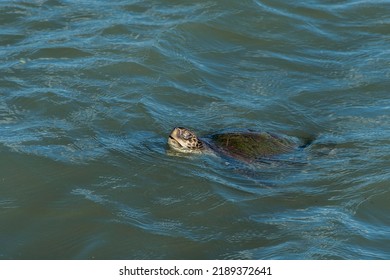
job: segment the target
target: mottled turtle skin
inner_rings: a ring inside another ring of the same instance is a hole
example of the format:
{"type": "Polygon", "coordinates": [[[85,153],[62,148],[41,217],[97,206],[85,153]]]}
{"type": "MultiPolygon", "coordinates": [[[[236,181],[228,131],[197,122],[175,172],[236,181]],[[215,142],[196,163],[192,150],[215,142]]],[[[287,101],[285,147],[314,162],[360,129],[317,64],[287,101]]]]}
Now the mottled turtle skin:
{"type": "Polygon", "coordinates": [[[288,152],[298,147],[297,143],[289,139],[280,137],[274,134],[266,132],[254,132],[250,131],[234,132],[218,133],[202,138],[198,138],[195,133],[188,129],[181,127],[175,127],[169,136],[168,140],[168,144],[174,151],[182,153],[210,153],[228,157],[247,162],[252,162],[258,159],[267,158],[288,152]]]}

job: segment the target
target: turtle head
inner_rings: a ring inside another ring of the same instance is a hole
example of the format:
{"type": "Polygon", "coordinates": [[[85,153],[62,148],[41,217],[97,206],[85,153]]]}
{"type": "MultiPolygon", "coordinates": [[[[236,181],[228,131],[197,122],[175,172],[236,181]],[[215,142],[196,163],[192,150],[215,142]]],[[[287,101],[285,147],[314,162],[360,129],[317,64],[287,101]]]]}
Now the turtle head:
{"type": "Polygon", "coordinates": [[[188,129],[181,127],[175,127],[169,136],[168,141],[169,146],[176,151],[186,153],[201,153],[204,148],[202,141],[198,139],[198,137],[193,132],[188,129]]]}

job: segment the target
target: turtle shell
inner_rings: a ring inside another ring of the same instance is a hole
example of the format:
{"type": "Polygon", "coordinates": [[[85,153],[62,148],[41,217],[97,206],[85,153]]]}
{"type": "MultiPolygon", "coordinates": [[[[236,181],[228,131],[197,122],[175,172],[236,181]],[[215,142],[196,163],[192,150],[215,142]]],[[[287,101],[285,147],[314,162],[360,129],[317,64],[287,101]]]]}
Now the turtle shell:
{"type": "Polygon", "coordinates": [[[267,158],[290,151],[297,145],[294,142],[270,133],[264,132],[260,133],[256,132],[234,132],[232,133],[227,133],[215,134],[210,137],[211,142],[210,147],[216,152],[237,159],[247,161],[251,161],[262,158],[267,158]]]}

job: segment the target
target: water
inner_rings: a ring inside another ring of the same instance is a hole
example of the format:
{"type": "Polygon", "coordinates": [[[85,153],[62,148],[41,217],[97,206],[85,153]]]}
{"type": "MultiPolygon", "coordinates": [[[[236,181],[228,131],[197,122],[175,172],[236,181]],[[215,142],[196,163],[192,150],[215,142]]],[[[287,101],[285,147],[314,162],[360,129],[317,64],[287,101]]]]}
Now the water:
{"type": "Polygon", "coordinates": [[[390,259],[390,113],[390,34],[390,1],[248,1],[117,1],[29,0],[0,2],[0,244],[0,259],[13,259],[390,259]],[[258,166],[235,165],[217,157],[174,157],[166,154],[166,137],[175,125],[187,126],[202,135],[228,128],[265,130],[297,137],[316,136],[314,143],[303,152],[293,155],[305,164],[258,166]]]}

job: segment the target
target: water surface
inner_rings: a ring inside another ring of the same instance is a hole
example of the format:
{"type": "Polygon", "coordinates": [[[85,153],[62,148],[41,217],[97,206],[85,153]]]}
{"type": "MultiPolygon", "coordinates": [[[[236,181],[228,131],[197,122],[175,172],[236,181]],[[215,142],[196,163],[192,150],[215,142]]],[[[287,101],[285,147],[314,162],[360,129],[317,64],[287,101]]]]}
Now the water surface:
{"type": "Polygon", "coordinates": [[[390,254],[390,97],[390,1],[384,1],[200,1],[111,1],[35,0],[35,1],[0,1],[0,228],[0,258],[5,259],[390,259],[390,254]],[[314,144],[292,157],[303,164],[258,166],[245,166],[210,156],[176,157],[167,155],[166,139],[171,129],[176,125],[187,126],[202,135],[226,129],[250,129],[275,132],[295,137],[316,136],[314,144]]]}

